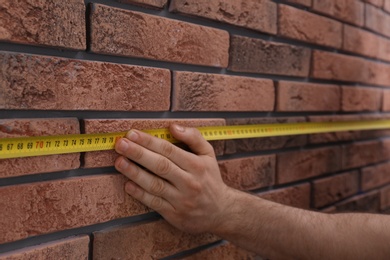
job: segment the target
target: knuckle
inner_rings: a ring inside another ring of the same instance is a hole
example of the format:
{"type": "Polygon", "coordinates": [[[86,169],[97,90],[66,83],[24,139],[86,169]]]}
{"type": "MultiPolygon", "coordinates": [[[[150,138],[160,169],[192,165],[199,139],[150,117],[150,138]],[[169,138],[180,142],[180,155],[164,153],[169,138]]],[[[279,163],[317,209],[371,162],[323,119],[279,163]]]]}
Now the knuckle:
{"type": "Polygon", "coordinates": [[[161,152],[164,156],[168,157],[171,157],[174,151],[174,146],[171,144],[166,142],[162,142],[161,146],[160,150],[161,148],[161,152]]]}
{"type": "Polygon", "coordinates": [[[144,155],[144,153],[142,149],[140,148],[138,148],[134,150],[133,156],[134,160],[140,160],[144,155]]]}
{"type": "Polygon", "coordinates": [[[150,203],[150,207],[155,210],[158,210],[162,208],[163,204],[163,200],[161,198],[154,196],[151,199],[150,203]]]}
{"type": "Polygon", "coordinates": [[[162,158],[158,159],[156,166],[156,170],[159,175],[165,175],[169,173],[171,169],[171,165],[169,161],[165,158],[161,157],[162,158]]]}
{"type": "Polygon", "coordinates": [[[154,178],[151,183],[150,188],[150,193],[157,195],[159,195],[158,196],[163,194],[165,190],[165,185],[164,181],[159,178],[154,178]]]}

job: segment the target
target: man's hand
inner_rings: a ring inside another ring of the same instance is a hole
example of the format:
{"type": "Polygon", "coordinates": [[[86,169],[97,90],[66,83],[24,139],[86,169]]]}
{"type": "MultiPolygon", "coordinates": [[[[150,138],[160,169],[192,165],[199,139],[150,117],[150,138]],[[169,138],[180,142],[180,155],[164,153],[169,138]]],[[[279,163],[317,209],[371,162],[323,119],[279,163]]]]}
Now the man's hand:
{"type": "Polygon", "coordinates": [[[228,195],[233,191],[225,185],[221,177],[213,148],[201,135],[196,128],[187,128],[176,125],[171,125],[170,130],[172,135],[178,140],[189,146],[193,153],[185,151],[166,141],[136,130],[129,131],[126,136],[118,141],[115,146],[116,151],[122,155],[115,162],[115,168],[130,179],[125,188],[126,192],[144,204],[160,213],[170,223],[180,229],[189,232],[211,232],[217,229],[223,219],[223,215],[227,204],[232,202],[228,195]]]}

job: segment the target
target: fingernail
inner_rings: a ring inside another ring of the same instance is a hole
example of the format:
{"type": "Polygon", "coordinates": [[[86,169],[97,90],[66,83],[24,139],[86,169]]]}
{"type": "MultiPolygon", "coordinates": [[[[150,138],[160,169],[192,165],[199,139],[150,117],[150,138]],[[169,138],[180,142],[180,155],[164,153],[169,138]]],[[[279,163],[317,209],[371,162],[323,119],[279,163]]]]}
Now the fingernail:
{"type": "Polygon", "coordinates": [[[136,141],[138,138],[138,133],[136,133],[136,132],[132,130],[128,132],[127,137],[129,139],[132,141],[136,141]]]}
{"type": "Polygon", "coordinates": [[[118,150],[121,152],[123,152],[127,150],[129,146],[127,142],[125,140],[121,139],[120,138],[118,146],[118,150]]]}
{"type": "Polygon", "coordinates": [[[184,132],[185,128],[179,125],[175,125],[176,130],[182,132],[184,132]]]}

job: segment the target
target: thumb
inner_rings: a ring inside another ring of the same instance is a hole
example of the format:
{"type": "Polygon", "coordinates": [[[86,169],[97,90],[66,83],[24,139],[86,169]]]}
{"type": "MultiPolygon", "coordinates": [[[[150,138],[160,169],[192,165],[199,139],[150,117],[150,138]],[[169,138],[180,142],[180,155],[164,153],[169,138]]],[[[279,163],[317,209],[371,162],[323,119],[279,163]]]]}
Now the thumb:
{"type": "Polygon", "coordinates": [[[175,124],[174,124],[170,126],[170,131],[174,138],[184,143],[189,146],[189,147],[192,151],[193,152],[198,155],[206,155],[211,157],[215,157],[214,149],[213,148],[210,143],[205,140],[201,134],[198,129],[194,128],[180,126],[175,124]]]}

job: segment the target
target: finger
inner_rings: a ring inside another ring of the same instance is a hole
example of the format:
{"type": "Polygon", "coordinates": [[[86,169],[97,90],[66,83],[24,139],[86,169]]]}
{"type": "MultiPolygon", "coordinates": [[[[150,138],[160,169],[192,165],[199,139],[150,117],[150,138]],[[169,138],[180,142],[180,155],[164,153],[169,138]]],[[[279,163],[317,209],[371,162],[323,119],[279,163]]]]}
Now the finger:
{"type": "Polygon", "coordinates": [[[215,157],[214,149],[213,148],[209,142],[205,140],[199,131],[195,128],[185,127],[174,124],[170,126],[170,131],[173,136],[173,137],[189,146],[189,147],[195,154],[200,155],[206,155],[211,157],[215,157]]]}
{"type": "Polygon", "coordinates": [[[170,201],[174,200],[178,195],[178,190],[173,186],[169,183],[158,177],[148,172],[135,164],[131,162],[125,157],[120,157],[116,160],[115,165],[116,169],[126,176],[128,178],[145,190],[150,193],[157,196],[162,197],[167,200],[170,201]]]}
{"type": "Polygon", "coordinates": [[[130,195],[148,207],[160,213],[162,213],[174,210],[174,209],[171,204],[162,198],[151,194],[147,192],[143,189],[134,183],[130,181],[125,184],[125,191],[130,195]]]}
{"type": "Polygon", "coordinates": [[[116,143],[115,148],[117,152],[135,162],[143,166],[147,169],[174,184],[175,179],[180,179],[184,178],[188,174],[167,158],[161,155],[147,149],[131,141],[126,138],[122,138],[116,143]]]}
{"type": "Polygon", "coordinates": [[[193,161],[197,160],[197,157],[192,153],[186,151],[178,147],[167,141],[153,136],[137,130],[130,130],[126,136],[130,140],[146,148],[167,158],[179,167],[184,170],[190,170],[193,166],[193,161]]]}

